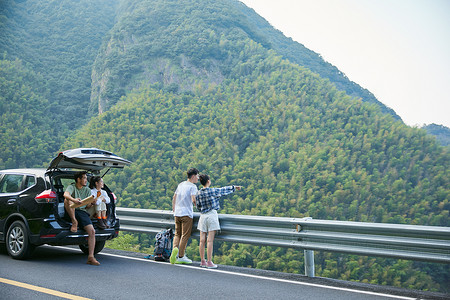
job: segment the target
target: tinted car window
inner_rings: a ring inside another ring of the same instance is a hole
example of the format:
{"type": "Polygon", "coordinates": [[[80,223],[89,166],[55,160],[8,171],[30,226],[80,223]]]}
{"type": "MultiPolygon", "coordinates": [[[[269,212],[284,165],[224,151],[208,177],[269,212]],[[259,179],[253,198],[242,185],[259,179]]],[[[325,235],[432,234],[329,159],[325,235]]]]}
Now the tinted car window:
{"type": "Polygon", "coordinates": [[[34,176],[27,176],[26,179],[25,185],[25,189],[30,187],[36,184],[36,180],[34,176]]]}
{"type": "Polygon", "coordinates": [[[5,174],[2,179],[0,183],[0,193],[15,193],[20,191],[23,175],[9,174],[5,174]]]}
{"type": "Polygon", "coordinates": [[[74,184],[75,182],[73,178],[73,175],[69,175],[71,176],[68,178],[59,177],[54,179],[54,185],[57,190],[61,192],[65,192],[65,191],[70,184],[74,184]]]}

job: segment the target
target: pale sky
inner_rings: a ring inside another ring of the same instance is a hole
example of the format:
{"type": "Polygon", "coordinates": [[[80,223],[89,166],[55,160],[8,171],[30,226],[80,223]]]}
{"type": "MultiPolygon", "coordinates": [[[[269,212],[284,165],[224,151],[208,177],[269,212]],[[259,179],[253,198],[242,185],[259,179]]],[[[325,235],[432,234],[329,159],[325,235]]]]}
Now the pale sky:
{"type": "Polygon", "coordinates": [[[380,102],[393,109],[408,126],[420,126],[433,123],[450,127],[450,0],[241,0],[269,22],[274,27],[311,50],[319,54],[328,62],[334,65],[350,79],[373,93],[380,102]]]}

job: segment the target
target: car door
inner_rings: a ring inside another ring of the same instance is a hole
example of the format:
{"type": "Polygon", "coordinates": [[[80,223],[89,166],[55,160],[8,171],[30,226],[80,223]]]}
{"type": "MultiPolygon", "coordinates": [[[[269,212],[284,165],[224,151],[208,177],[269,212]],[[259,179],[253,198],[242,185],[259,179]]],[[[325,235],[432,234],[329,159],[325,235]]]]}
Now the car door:
{"type": "Polygon", "coordinates": [[[4,226],[6,221],[7,217],[18,210],[18,200],[21,189],[24,176],[23,174],[3,173],[0,179],[0,240],[3,241],[6,234],[4,226]]]}
{"type": "Polygon", "coordinates": [[[43,199],[37,200],[36,197],[42,193],[47,189],[43,176],[38,176],[31,174],[25,174],[24,182],[22,187],[22,191],[19,194],[17,203],[18,205],[18,212],[25,217],[28,221],[33,220],[47,218],[54,213],[54,206],[53,202],[48,201],[47,197],[45,202],[43,199]]]}

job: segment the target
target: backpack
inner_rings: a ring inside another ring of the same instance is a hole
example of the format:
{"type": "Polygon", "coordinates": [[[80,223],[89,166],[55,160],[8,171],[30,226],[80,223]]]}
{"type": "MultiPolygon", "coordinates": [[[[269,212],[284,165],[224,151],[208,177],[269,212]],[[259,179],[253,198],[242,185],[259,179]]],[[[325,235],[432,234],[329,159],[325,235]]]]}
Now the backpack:
{"type": "Polygon", "coordinates": [[[172,249],[173,232],[171,228],[170,228],[166,230],[161,230],[160,232],[156,234],[155,239],[154,260],[157,261],[167,261],[170,257],[172,249]]]}

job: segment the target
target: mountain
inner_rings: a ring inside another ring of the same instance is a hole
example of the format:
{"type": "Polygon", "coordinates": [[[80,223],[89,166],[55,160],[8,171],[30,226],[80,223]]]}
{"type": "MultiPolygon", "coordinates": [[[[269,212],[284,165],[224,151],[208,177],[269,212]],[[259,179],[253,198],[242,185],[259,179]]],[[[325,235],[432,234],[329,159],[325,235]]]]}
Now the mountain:
{"type": "Polygon", "coordinates": [[[40,165],[48,160],[49,155],[54,149],[58,149],[63,141],[57,129],[49,124],[49,117],[45,112],[51,105],[45,96],[48,95],[48,91],[45,87],[45,81],[43,77],[29,69],[19,60],[14,61],[0,60],[0,125],[0,149],[2,149],[0,159],[0,166],[7,168],[14,168],[18,167],[17,162],[21,162],[21,167],[31,167],[40,165]],[[49,136],[53,136],[50,140],[49,136]]]}
{"type": "MultiPolygon", "coordinates": [[[[93,116],[108,108],[103,102],[116,103],[124,95],[143,83],[156,83],[168,90],[191,91],[197,82],[219,83],[230,74],[228,66],[240,50],[232,41],[241,35],[249,38],[293,61],[308,68],[329,79],[340,89],[351,95],[379,105],[382,110],[396,117],[394,113],[358,87],[361,93],[354,92],[356,84],[351,82],[334,67],[327,63],[318,55],[284,36],[273,28],[253,11],[238,1],[211,1],[206,4],[210,7],[211,15],[199,15],[191,21],[183,21],[179,27],[175,22],[169,29],[164,26],[173,20],[181,20],[186,12],[174,2],[132,1],[109,0],[51,1],[6,0],[0,2],[0,52],[6,64],[14,64],[17,60],[34,74],[42,77],[41,84],[46,92],[38,95],[47,100],[50,105],[31,107],[47,116],[46,122],[53,128],[59,128],[43,139],[34,139],[32,149],[47,149],[47,161],[59,150],[58,143],[46,142],[49,138],[59,142],[77,130],[93,116]],[[139,42],[135,42],[137,38],[151,39],[149,33],[159,37],[150,45],[156,56],[145,52],[149,50],[139,42]],[[210,34],[217,34],[228,31],[228,45],[218,45],[220,37],[210,40],[210,34]],[[217,21],[213,26],[219,26],[215,33],[204,28],[217,21]],[[157,16],[150,28],[143,20],[157,16]],[[170,40],[171,33],[183,38],[174,43],[170,40]],[[116,41],[123,44],[123,49],[114,45],[116,41]],[[196,39],[200,35],[204,46],[196,39]],[[140,10],[141,14],[136,14],[136,8],[140,10]],[[158,11],[158,7],[167,11],[158,11]]],[[[1,149],[0,161],[9,161],[8,165],[0,163],[0,168],[13,165],[17,167],[45,165],[40,155],[19,155],[26,158],[15,159],[10,156],[10,149],[1,149]]],[[[12,123],[5,123],[2,128],[16,136],[20,135],[21,127],[11,127],[12,123]]],[[[30,143],[31,139],[20,139],[15,146],[19,149],[25,149],[30,143]]],[[[31,109],[27,106],[17,110],[31,109]]],[[[37,128],[32,125],[29,130],[37,128]]]]}
{"type": "Polygon", "coordinates": [[[425,125],[421,128],[426,130],[430,135],[434,135],[441,145],[446,146],[450,146],[450,128],[447,127],[442,125],[432,124],[428,124],[430,125],[425,125]]]}
{"type": "Polygon", "coordinates": [[[178,1],[148,0],[122,5],[131,9],[122,9],[118,14],[118,21],[112,29],[107,40],[103,44],[94,66],[92,78],[91,112],[103,112],[113,105],[123,96],[143,82],[161,85],[170,90],[192,91],[196,82],[221,83],[224,78],[237,76],[229,71],[228,66],[235,64],[240,59],[235,56],[242,50],[234,42],[246,37],[260,44],[265,50],[273,50],[284,58],[305,67],[329,80],[349,95],[377,105],[385,112],[400,120],[397,114],[377,100],[371,93],[351,81],[335,67],[324,61],[320,55],[287,38],[279,31],[274,29],[269,23],[239,1],[232,0],[222,1],[202,1],[204,9],[192,10],[191,6],[197,4],[197,0],[185,1],[185,5],[178,5],[178,1]],[[194,14],[192,18],[183,17],[192,12],[194,14]]]}
{"type": "MultiPolygon", "coordinates": [[[[243,185],[245,190],[223,200],[221,213],[264,215],[354,221],[449,226],[449,147],[442,147],[425,130],[406,126],[398,117],[313,52],[284,37],[248,8],[234,0],[164,1],[160,0],[86,1],[8,1],[0,5],[0,52],[4,54],[0,67],[2,135],[0,167],[40,165],[48,163],[56,151],[76,147],[97,147],[106,149],[133,161],[132,165],[119,172],[111,171],[103,178],[118,194],[118,204],[126,207],[170,209],[173,192],[190,166],[210,174],[214,186],[233,184],[243,185]],[[11,141],[15,143],[14,151],[6,151],[11,141]]],[[[319,253],[317,257],[319,275],[350,280],[436,290],[444,288],[449,271],[436,265],[417,266],[413,263],[319,253]]],[[[224,244],[217,253],[221,262],[293,272],[300,270],[304,263],[288,249],[284,250],[250,246],[232,246],[224,244]]],[[[189,254],[195,252],[194,242],[189,254]]]]}
{"type": "Polygon", "coordinates": [[[448,164],[448,151],[437,144],[424,130],[408,127],[389,114],[384,113],[378,104],[349,97],[331,82],[309,69],[287,60],[270,46],[275,39],[263,34],[243,12],[242,5],[235,1],[184,1],[182,5],[177,1],[144,0],[123,2],[116,22],[101,47],[93,68],[93,93],[91,110],[97,108],[101,114],[65,144],[65,148],[94,143],[105,148],[116,148],[119,153],[135,161],[131,169],[139,175],[133,184],[134,175],[128,174],[122,178],[133,178],[130,183],[116,177],[125,193],[123,199],[127,206],[171,208],[167,201],[179,177],[174,175],[192,165],[212,173],[218,184],[225,184],[230,180],[242,181],[248,191],[224,210],[231,213],[242,213],[299,216],[307,215],[317,218],[438,225],[448,226],[448,171],[440,168],[448,164]],[[145,180],[150,175],[155,185],[150,193],[138,188],[145,180]],[[167,176],[177,180],[165,182],[167,176]]]}
{"type": "MultiPolygon", "coordinates": [[[[249,39],[242,49],[253,58],[245,62],[248,72],[242,79],[229,79],[218,85],[198,85],[195,91],[184,93],[170,92],[150,86],[139,89],[91,122],[64,144],[64,148],[92,145],[108,149],[114,148],[122,155],[134,161],[134,165],[111,179],[122,192],[121,205],[134,207],[170,209],[171,203],[167,202],[183,175],[181,171],[193,166],[210,173],[218,186],[230,183],[245,185],[247,190],[223,205],[225,212],[297,217],[308,216],[315,218],[448,226],[448,162],[449,154],[421,129],[410,128],[382,113],[378,107],[350,98],[310,71],[282,60],[280,56],[268,52],[266,57],[255,55],[265,50],[249,39]],[[151,190],[145,182],[151,182],[151,190]]],[[[237,75],[244,67],[240,63],[231,71],[237,75]]]]}
{"type": "MultiPolygon", "coordinates": [[[[37,96],[45,99],[49,104],[39,106],[37,102],[15,102],[17,112],[23,111],[27,114],[45,115],[43,121],[51,128],[57,129],[48,132],[41,127],[38,133],[36,123],[26,120],[19,126],[13,126],[14,123],[2,123],[2,127],[17,143],[14,148],[21,149],[31,155],[9,155],[12,149],[8,147],[1,148],[0,160],[0,168],[9,167],[41,166],[47,164],[54,153],[58,151],[62,140],[89,120],[88,110],[90,99],[92,66],[104,36],[113,25],[118,1],[109,0],[49,1],[29,1],[1,0],[0,5],[0,55],[6,66],[19,64],[38,78],[29,80],[41,82],[37,96]],[[32,133],[36,138],[16,139],[17,135],[21,137],[23,129],[32,133]],[[9,164],[2,163],[9,160],[9,164]],[[45,154],[40,152],[45,149],[45,154]]],[[[14,76],[8,78],[10,86],[26,84],[20,77],[14,76]]],[[[8,110],[0,110],[1,118],[7,118],[8,110]]],[[[18,95],[1,101],[12,101],[18,95]]],[[[7,137],[2,144],[8,144],[7,137]]],[[[0,70],[3,74],[9,70],[0,70]]],[[[14,89],[8,92],[15,93],[14,89]]]]}

